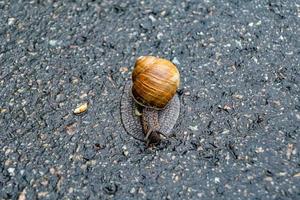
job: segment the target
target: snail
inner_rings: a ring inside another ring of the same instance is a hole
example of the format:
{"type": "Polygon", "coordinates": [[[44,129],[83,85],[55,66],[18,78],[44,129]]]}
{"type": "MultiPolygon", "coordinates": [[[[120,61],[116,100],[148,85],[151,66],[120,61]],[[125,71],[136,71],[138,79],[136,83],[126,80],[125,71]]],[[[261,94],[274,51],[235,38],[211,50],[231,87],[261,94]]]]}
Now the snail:
{"type": "Polygon", "coordinates": [[[147,146],[158,144],[161,140],[161,134],[165,137],[169,136],[179,116],[180,108],[180,103],[178,95],[176,93],[180,83],[180,75],[178,70],[173,63],[165,59],[152,56],[142,56],[137,59],[132,74],[132,83],[130,80],[125,84],[121,101],[121,114],[122,122],[127,133],[139,140],[146,142],[147,146]]]}

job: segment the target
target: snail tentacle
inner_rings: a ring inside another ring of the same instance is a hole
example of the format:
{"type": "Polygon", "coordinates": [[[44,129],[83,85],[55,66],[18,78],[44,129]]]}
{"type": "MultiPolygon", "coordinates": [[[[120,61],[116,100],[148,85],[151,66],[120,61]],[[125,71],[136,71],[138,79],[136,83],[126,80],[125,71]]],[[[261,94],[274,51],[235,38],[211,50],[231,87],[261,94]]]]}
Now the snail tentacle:
{"type": "Polygon", "coordinates": [[[144,139],[146,141],[148,141],[148,139],[150,135],[153,131],[153,130],[154,129],[150,128],[147,133],[144,139]]]}

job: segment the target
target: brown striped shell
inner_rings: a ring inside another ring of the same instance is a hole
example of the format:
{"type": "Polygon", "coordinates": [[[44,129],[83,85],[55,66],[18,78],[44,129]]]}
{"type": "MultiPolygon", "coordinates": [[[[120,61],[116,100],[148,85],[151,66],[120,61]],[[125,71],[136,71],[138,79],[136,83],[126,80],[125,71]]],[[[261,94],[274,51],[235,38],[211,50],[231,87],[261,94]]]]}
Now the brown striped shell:
{"type": "Polygon", "coordinates": [[[132,75],[133,86],[132,87],[132,94],[136,102],[144,106],[159,109],[163,109],[168,104],[175,94],[178,87],[180,83],[180,77],[179,72],[174,64],[168,60],[152,56],[142,56],[137,59],[132,75]]]}

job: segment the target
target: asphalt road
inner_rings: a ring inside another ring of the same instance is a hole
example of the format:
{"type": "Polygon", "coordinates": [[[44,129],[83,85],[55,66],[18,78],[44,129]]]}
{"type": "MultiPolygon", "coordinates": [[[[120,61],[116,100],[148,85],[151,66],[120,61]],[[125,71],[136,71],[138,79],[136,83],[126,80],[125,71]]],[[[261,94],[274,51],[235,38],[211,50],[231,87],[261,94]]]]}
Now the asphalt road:
{"type": "Polygon", "coordinates": [[[6,1],[0,0],[0,199],[177,199],[300,199],[300,29],[300,2],[296,0],[243,0],[137,1],[133,0],[113,1],[6,1]],[[181,114],[171,139],[152,149],[147,149],[144,144],[127,135],[121,123],[119,106],[124,82],[129,79],[135,59],[142,55],[155,55],[172,60],[178,67],[181,73],[181,114]],[[88,110],[80,115],[73,115],[74,108],[83,103],[88,103],[88,110]]]}

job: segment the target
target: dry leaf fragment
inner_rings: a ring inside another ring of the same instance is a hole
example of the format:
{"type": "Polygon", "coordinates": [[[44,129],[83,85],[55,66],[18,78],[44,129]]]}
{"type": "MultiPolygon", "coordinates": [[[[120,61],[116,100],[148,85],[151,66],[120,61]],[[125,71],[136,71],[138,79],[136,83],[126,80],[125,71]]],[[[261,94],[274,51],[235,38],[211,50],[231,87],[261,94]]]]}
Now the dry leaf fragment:
{"type": "Polygon", "coordinates": [[[300,172],[298,174],[297,172],[294,176],[293,174],[293,177],[300,177],[300,172]]]}
{"type": "Polygon", "coordinates": [[[80,105],[73,111],[74,113],[75,114],[80,114],[86,111],[88,107],[88,103],[84,103],[80,105]]]}

